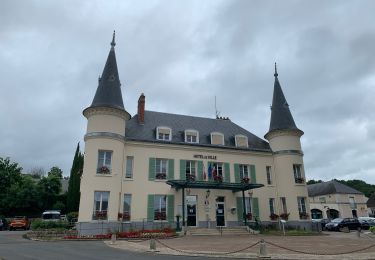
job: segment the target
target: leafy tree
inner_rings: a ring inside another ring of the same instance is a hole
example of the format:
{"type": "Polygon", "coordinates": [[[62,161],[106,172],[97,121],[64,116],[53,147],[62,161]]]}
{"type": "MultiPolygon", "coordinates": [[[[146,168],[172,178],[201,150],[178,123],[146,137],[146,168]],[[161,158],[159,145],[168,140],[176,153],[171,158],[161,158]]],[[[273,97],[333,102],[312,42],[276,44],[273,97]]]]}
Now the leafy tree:
{"type": "Polygon", "coordinates": [[[320,183],[324,182],[321,180],[317,180],[317,181],[312,179],[308,181],[307,182],[306,184],[308,185],[313,184],[320,183]]]}
{"type": "Polygon", "coordinates": [[[42,178],[38,183],[38,187],[43,205],[43,209],[52,209],[52,207],[56,201],[56,199],[61,190],[61,182],[60,178],[54,175],[50,175],[50,176],[42,178]]]}
{"type": "Polygon", "coordinates": [[[54,175],[55,176],[62,179],[63,177],[63,172],[59,167],[55,166],[53,167],[52,167],[48,173],[48,176],[54,175]]]}
{"type": "Polygon", "coordinates": [[[79,207],[80,193],[80,179],[82,174],[83,168],[84,159],[83,155],[80,151],[80,147],[78,142],[74,157],[70,174],[68,191],[67,196],[67,212],[74,212],[78,211],[79,207]]]}
{"type": "Polygon", "coordinates": [[[31,169],[28,173],[33,179],[40,179],[44,177],[45,175],[45,170],[41,167],[35,167],[31,169]]]}

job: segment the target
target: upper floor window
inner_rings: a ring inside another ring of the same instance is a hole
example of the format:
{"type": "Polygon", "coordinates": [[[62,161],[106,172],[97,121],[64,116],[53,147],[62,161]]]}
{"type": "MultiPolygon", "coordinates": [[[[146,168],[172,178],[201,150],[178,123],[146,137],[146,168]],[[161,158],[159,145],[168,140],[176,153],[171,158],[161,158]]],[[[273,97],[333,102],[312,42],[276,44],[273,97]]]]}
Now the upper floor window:
{"type": "Polygon", "coordinates": [[[248,140],[247,136],[241,135],[236,135],[235,138],[235,143],[236,147],[246,147],[247,149],[248,145],[248,140]]]}
{"type": "Polygon", "coordinates": [[[171,141],[172,133],[171,128],[165,127],[157,127],[156,136],[157,140],[171,141]]]}
{"type": "Polygon", "coordinates": [[[240,178],[242,183],[248,183],[250,182],[249,169],[249,165],[240,164],[239,166],[240,174],[240,178]]]}
{"type": "Polygon", "coordinates": [[[126,165],[126,169],[125,178],[129,179],[133,178],[133,167],[134,157],[132,156],[127,156],[126,165]]]}
{"type": "Polygon", "coordinates": [[[293,164],[293,171],[294,175],[295,183],[304,183],[304,179],[302,175],[302,165],[300,164],[293,164]]]}
{"type": "Polygon", "coordinates": [[[111,167],[112,151],[99,150],[98,153],[97,173],[98,174],[110,174],[111,172],[111,167]]]}
{"type": "Polygon", "coordinates": [[[186,174],[186,180],[190,180],[194,181],[196,178],[196,162],[194,161],[186,161],[186,166],[185,170],[186,174]]]}
{"type": "Polygon", "coordinates": [[[199,135],[198,131],[194,130],[185,130],[185,142],[190,143],[199,143],[199,135]]]}
{"type": "Polygon", "coordinates": [[[168,160],[166,159],[160,159],[156,158],[155,173],[155,178],[161,180],[165,180],[167,176],[168,162],[168,160]]]}
{"type": "Polygon", "coordinates": [[[218,145],[224,145],[224,135],[222,133],[216,132],[212,132],[211,135],[211,144],[218,145]]]}
{"type": "Polygon", "coordinates": [[[272,177],[271,166],[266,166],[267,183],[268,185],[272,185],[272,177]]]}

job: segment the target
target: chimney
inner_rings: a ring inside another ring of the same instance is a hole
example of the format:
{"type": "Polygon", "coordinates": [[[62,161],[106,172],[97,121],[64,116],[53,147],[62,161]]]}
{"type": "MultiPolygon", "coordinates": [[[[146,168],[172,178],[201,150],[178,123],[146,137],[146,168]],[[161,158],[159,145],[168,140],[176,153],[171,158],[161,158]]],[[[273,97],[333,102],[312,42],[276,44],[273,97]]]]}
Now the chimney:
{"type": "Polygon", "coordinates": [[[142,93],[139,98],[138,103],[138,123],[142,125],[144,124],[145,105],[145,97],[143,93],[142,93]]]}

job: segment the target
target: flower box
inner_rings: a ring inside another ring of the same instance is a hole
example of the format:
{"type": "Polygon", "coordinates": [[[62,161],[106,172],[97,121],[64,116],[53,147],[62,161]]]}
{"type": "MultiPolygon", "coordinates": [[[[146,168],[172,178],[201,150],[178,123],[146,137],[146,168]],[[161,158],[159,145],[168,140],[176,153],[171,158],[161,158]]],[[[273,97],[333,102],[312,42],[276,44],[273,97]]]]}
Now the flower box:
{"type": "Polygon", "coordinates": [[[166,173],[157,173],[155,177],[157,178],[155,179],[164,180],[166,179],[166,173]]]}
{"type": "Polygon", "coordinates": [[[243,183],[248,184],[250,181],[251,180],[247,177],[243,177],[241,181],[241,183],[243,183]]]}
{"type": "Polygon", "coordinates": [[[296,177],[298,178],[295,178],[295,183],[301,184],[304,183],[304,178],[300,177],[296,177]]]}
{"type": "Polygon", "coordinates": [[[188,174],[187,172],[186,176],[186,180],[191,181],[195,181],[196,177],[194,174],[188,174]]]}
{"type": "Polygon", "coordinates": [[[96,211],[94,215],[94,218],[98,220],[102,220],[107,219],[107,211],[96,211]]]}
{"type": "Polygon", "coordinates": [[[103,165],[105,166],[101,166],[101,167],[97,169],[97,173],[100,174],[110,174],[110,170],[107,166],[103,165]]]}
{"type": "Polygon", "coordinates": [[[280,218],[284,220],[288,220],[290,213],[282,213],[281,215],[280,213],[280,218]]]}
{"type": "Polygon", "coordinates": [[[248,220],[252,220],[252,213],[247,213],[246,216],[247,221],[248,220]]]}
{"type": "Polygon", "coordinates": [[[305,212],[301,212],[299,213],[300,219],[308,219],[309,218],[309,214],[305,212]]]}
{"type": "Polygon", "coordinates": [[[219,175],[216,175],[213,177],[214,181],[219,182],[223,182],[223,176],[219,175]]]}
{"type": "Polygon", "coordinates": [[[270,216],[270,219],[273,220],[277,220],[279,217],[280,216],[274,213],[273,212],[270,216]]]}
{"type": "Polygon", "coordinates": [[[166,220],[166,213],[164,212],[156,212],[154,218],[154,220],[166,220]]]}

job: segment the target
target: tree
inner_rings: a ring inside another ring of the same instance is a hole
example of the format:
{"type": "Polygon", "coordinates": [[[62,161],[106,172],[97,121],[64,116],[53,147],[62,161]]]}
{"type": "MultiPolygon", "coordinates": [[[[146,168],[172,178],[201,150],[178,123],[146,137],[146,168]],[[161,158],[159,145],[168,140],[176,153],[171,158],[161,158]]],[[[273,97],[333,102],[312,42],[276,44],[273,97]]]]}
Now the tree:
{"type": "Polygon", "coordinates": [[[38,183],[38,189],[40,193],[41,199],[43,204],[43,208],[44,210],[48,209],[52,209],[52,206],[55,204],[57,196],[58,196],[61,190],[61,182],[60,178],[54,175],[50,175],[50,176],[42,178],[38,183]]]}
{"type": "Polygon", "coordinates": [[[80,151],[80,147],[78,142],[70,173],[69,184],[67,198],[67,212],[74,212],[78,211],[79,207],[80,193],[80,181],[83,169],[84,158],[82,153],[80,151]]]}
{"type": "Polygon", "coordinates": [[[324,182],[321,180],[317,180],[317,181],[312,179],[308,181],[307,181],[306,185],[307,183],[307,185],[320,183],[324,182]]]}
{"type": "Polygon", "coordinates": [[[52,167],[48,173],[48,177],[49,176],[53,175],[61,179],[63,178],[63,172],[59,167],[55,166],[53,167],[52,167]]]}

